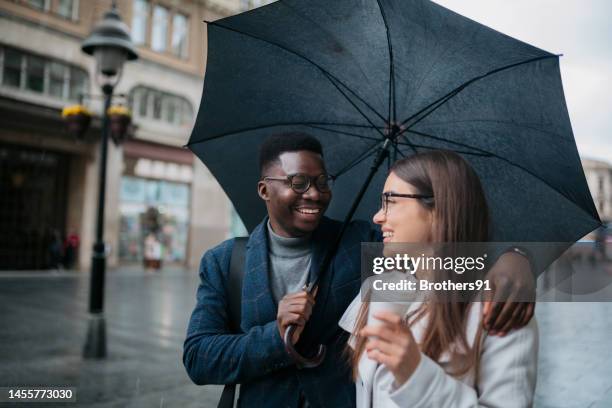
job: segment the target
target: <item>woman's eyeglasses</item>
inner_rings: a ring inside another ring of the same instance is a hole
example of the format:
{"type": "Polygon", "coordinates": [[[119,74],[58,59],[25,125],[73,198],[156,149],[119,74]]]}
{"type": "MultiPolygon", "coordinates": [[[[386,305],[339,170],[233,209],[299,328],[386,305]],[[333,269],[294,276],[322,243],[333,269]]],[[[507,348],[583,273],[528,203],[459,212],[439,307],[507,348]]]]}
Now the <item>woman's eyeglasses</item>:
{"type": "Polygon", "coordinates": [[[386,217],[389,205],[389,200],[391,197],[404,198],[409,198],[421,200],[427,204],[433,203],[433,195],[413,194],[404,194],[389,192],[384,192],[381,196],[381,209],[386,217]]]}
{"type": "Polygon", "coordinates": [[[326,174],[321,174],[317,176],[311,177],[305,174],[299,173],[292,174],[282,177],[264,177],[263,180],[284,181],[289,183],[292,190],[298,194],[303,194],[307,192],[312,185],[314,185],[320,193],[328,193],[331,191],[331,187],[333,183],[333,178],[326,174]]]}

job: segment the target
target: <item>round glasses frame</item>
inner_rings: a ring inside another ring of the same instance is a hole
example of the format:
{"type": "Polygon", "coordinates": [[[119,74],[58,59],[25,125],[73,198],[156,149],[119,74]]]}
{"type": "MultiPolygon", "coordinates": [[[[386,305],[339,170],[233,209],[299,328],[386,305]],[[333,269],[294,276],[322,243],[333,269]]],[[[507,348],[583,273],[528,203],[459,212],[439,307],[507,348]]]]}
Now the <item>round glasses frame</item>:
{"type": "Polygon", "coordinates": [[[331,187],[333,183],[333,177],[326,174],[321,174],[313,177],[300,173],[296,173],[281,177],[273,177],[271,176],[263,177],[262,180],[266,181],[270,180],[275,181],[281,181],[288,182],[293,191],[298,194],[303,194],[307,192],[313,184],[320,193],[328,193],[331,191],[331,187]]]}
{"type": "Polygon", "coordinates": [[[381,194],[381,209],[386,217],[387,216],[389,205],[389,198],[393,197],[402,198],[408,198],[422,200],[424,201],[433,199],[433,195],[413,194],[405,194],[389,192],[385,192],[381,194]]]}

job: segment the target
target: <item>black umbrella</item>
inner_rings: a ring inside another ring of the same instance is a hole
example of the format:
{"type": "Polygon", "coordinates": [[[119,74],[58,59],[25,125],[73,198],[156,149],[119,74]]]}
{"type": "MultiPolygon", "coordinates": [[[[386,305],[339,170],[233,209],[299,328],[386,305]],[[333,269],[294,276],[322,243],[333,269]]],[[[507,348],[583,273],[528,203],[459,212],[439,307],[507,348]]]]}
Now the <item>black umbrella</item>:
{"type": "Polygon", "coordinates": [[[249,230],[262,220],[266,209],[254,190],[258,179],[257,148],[265,136],[284,131],[305,131],[317,137],[323,144],[328,171],[335,177],[334,198],[327,215],[344,219],[358,190],[365,194],[354,216],[369,220],[378,208],[385,172],[370,171],[376,152],[380,163],[431,149],[454,150],[467,159],[481,177],[491,209],[494,241],[573,242],[600,225],[579,159],[564,98],[557,56],[490,29],[427,0],[282,0],[252,11],[208,23],[208,57],[202,102],[188,146],[202,160],[223,187],[249,230]],[[376,188],[366,188],[369,173],[376,188]]]}

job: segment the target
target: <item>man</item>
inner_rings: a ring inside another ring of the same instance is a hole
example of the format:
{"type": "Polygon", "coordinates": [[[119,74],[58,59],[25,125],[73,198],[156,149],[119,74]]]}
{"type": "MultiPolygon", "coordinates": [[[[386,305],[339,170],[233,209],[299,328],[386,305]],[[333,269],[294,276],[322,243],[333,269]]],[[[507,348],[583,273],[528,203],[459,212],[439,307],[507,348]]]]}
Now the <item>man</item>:
{"type": "MultiPolygon", "coordinates": [[[[297,407],[303,406],[350,407],[355,406],[355,391],[344,351],[348,335],[338,326],[338,321],[360,288],[360,242],[375,241],[379,238],[366,221],[354,221],[348,228],[328,270],[321,278],[315,295],[309,295],[303,289],[304,285],[313,280],[327,248],[331,246],[341,224],[323,216],[332,198],[320,143],[313,137],[300,133],[271,136],[261,146],[258,194],[265,202],[268,215],[253,231],[247,244],[242,296],[241,334],[232,334],[229,328],[227,283],[234,240],[228,240],[205,253],[200,268],[201,283],[197,293],[197,304],[191,318],[184,347],[183,361],[190,377],[196,384],[225,384],[240,383],[240,406],[297,407]],[[292,342],[305,354],[311,353],[320,343],[327,345],[327,353],[322,364],[315,368],[299,369],[285,350],[282,338],[286,328],[292,324],[298,326],[292,342]]],[[[515,325],[516,308],[501,303],[487,308],[487,322],[504,331],[515,325]]],[[[518,254],[506,254],[505,270],[514,269],[530,274],[529,263],[518,254]]]]}

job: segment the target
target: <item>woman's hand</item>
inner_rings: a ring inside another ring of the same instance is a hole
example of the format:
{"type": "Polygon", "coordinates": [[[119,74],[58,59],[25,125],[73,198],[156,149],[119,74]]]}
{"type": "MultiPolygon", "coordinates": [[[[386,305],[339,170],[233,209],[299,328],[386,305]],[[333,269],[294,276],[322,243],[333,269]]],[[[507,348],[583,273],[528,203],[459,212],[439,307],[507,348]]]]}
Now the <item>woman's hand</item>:
{"type": "Polygon", "coordinates": [[[366,351],[369,358],[385,366],[394,374],[396,386],[400,386],[408,380],[417,368],[421,358],[420,351],[411,331],[398,314],[388,311],[375,312],[374,317],[382,322],[368,325],[361,330],[359,335],[370,337],[366,343],[366,351]]]}

